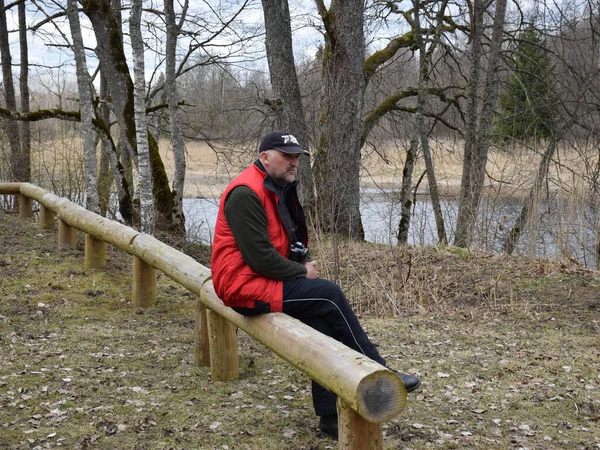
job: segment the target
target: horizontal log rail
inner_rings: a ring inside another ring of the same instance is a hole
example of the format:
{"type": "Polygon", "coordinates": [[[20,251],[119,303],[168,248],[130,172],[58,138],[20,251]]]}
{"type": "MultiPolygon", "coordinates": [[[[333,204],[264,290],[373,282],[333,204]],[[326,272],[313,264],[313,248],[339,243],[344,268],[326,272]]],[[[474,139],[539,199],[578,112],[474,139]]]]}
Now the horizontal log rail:
{"type": "Polygon", "coordinates": [[[110,244],[140,260],[142,266],[147,265],[160,271],[199,297],[196,307],[196,364],[206,364],[207,350],[198,347],[209,343],[212,379],[237,379],[237,343],[235,339],[235,326],[241,329],[317,382],[338,396],[338,409],[340,424],[339,449],[382,449],[382,422],[397,416],[406,406],[406,392],[400,379],[390,370],[335,340],[282,313],[275,313],[246,317],[225,306],[215,293],[212,285],[210,270],[190,257],[149,235],[91,212],[76,204],[30,183],[0,183],[0,194],[19,195],[20,216],[26,218],[31,217],[31,211],[22,211],[23,208],[31,208],[31,202],[23,201],[23,197],[40,203],[40,225],[49,229],[49,217],[57,216],[60,223],[86,233],[95,244],[94,252],[105,256],[97,247],[97,240],[110,244]],[[223,359],[234,357],[236,363],[224,363],[223,359]],[[224,320],[231,325],[228,327],[217,321],[224,320]]]}

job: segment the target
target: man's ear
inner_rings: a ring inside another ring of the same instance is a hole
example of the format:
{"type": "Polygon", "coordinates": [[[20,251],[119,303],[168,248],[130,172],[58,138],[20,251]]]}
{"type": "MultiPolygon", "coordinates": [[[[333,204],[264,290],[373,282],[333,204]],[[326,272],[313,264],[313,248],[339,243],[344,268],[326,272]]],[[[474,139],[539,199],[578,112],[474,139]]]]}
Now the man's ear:
{"type": "Polygon", "coordinates": [[[259,154],[259,158],[262,164],[263,163],[268,162],[269,154],[267,151],[264,151],[259,154]]]}

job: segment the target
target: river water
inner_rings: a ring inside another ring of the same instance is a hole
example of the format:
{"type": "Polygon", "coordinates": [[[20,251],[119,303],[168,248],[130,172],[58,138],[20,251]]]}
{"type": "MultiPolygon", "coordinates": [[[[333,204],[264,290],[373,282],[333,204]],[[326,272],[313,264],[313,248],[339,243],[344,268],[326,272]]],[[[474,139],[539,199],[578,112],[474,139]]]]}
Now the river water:
{"type": "MultiPolygon", "coordinates": [[[[594,267],[594,254],[596,243],[596,234],[595,225],[598,220],[591,209],[580,208],[576,212],[569,204],[561,204],[555,201],[543,201],[538,207],[534,226],[530,226],[520,240],[515,252],[534,257],[551,258],[557,256],[568,256],[578,260],[588,267],[594,267]]],[[[366,240],[375,243],[394,245],[400,216],[397,192],[372,189],[363,189],[361,193],[361,212],[366,240]]],[[[476,241],[477,247],[492,253],[501,252],[504,239],[511,228],[522,207],[521,203],[513,200],[496,200],[487,198],[482,203],[476,241]]],[[[192,241],[210,244],[218,210],[218,199],[184,199],[184,210],[189,238],[192,241]]],[[[432,205],[427,196],[419,196],[413,208],[409,236],[409,244],[423,246],[436,245],[438,240],[432,205]]],[[[457,201],[453,199],[444,199],[441,204],[448,240],[452,242],[458,207],[457,201]]]]}

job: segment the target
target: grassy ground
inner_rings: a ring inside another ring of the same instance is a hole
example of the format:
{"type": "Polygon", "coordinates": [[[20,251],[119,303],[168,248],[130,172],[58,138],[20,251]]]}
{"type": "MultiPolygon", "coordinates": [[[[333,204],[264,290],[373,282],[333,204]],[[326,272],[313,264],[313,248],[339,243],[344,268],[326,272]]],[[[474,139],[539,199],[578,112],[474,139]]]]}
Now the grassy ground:
{"type": "MultiPolygon", "coordinates": [[[[161,449],[335,449],[336,443],[318,433],[310,399],[310,384],[307,377],[240,332],[239,336],[241,379],[230,383],[211,382],[209,369],[193,366],[193,296],[163,275],[158,278],[158,305],[143,310],[130,305],[130,256],[109,248],[108,266],[102,270],[84,270],[82,246],[76,250],[57,250],[55,233],[46,232],[9,214],[0,212],[0,448],[161,449]]],[[[408,409],[384,426],[386,449],[471,448],[498,449],[600,449],[600,285],[598,273],[563,264],[465,253],[452,249],[405,249],[400,254],[382,246],[345,244],[338,268],[329,262],[327,241],[318,252],[325,273],[336,277],[349,292],[363,324],[391,366],[423,377],[422,390],[409,395],[408,409]]]]}

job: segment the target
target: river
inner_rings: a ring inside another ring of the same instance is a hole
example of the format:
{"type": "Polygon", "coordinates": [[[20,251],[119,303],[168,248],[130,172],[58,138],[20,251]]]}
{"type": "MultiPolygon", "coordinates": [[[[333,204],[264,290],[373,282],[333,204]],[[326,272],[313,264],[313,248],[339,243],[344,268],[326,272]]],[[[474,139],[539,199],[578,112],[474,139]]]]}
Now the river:
{"type": "MultiPolygon", "coordinates": [[[[596,245],[596,231],[593,224],[598,222],[590,208],[580,208],[576,212],[569,204],[562,205],[555,201],[545,201],[540,203],[536,216],[536,227],[529,227],[518,243],[516,252],[534,257],[550,258],[559,255],[575,258],[588,267],[594,268],[594,253],[596,245]]],[[[361,212],[366,240],[375,243],[394,245],[400,216],[397,192],[371,189],[363,189],[361,193],[361,212]]],[[[492,253],[501,252],[504,239],[511,228],[522,207],[519,202],[512,200],[496,200],[487,198],[482,202],[477,233],[477,247],[492,253]]],[[[189,239],[192,241],[210,244],[218,210],[218,199],[184,199],[184,210],[189,239]]],[[[409,244],[423,246],[436,245],[438,241],[432,205],[427,196],[419,196],[414,206],[409,235],[409,244]]],[[[445,199],[441,203],[448,240],[452,242],[458,207],[455,199],[445,199]]]]}

